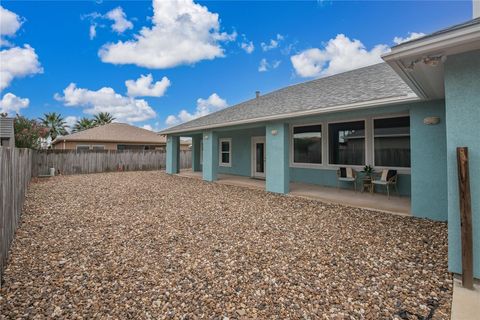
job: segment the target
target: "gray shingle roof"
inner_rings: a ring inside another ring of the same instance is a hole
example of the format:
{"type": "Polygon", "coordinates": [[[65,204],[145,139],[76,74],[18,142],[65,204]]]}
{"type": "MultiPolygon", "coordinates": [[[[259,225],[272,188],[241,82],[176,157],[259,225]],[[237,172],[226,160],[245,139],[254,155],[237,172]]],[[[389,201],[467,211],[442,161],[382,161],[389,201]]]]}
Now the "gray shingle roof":
{"type": "Polygon", "coordinates": [[[167,129],[160,133],[193,131],[200,128],[222,124],[228,127],[228,123],[280,115],[289,115],[293,113],[314,110],[320,110],[325,108],[389,98],[404,98],[415,96],[413,92],[395,72],[385,62],[370,66],[286,87],[205,116],[167,129]]]}

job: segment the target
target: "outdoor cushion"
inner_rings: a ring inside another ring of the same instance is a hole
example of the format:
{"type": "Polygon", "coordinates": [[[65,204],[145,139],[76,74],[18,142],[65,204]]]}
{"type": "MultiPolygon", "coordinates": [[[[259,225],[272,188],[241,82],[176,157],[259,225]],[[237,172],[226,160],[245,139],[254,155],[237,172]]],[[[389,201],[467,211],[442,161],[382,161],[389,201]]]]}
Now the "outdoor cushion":
{"type": "Polygon", "coordinates": [[[387,179],[388,180],[397,175],[397,170],[388,170],[387,179]]]}
{"type": "Polygon", "coordinates": [[[382,169],[381,178],[380,176],[380,181],[387,181],[388,171],[390,170],[385,170],[387,169],[383,170],[382,169]]]}
{"type": "Polygon", "coordinates": [[[388,181],[374,180],[372,182],[373,184],[386,185],[388,184],[388,181]]]}
{"type": "Polygon", "coordinates": [[[355,181],[355,178],[351,177],[341,177],[339,178],[338,179],[338,180],[343,181],[355,181]]]}
{"type": "Polygon", "coordinates": [[[353,173],[352,168],[348,167],[347,168],[343,167],[341,167],[339,168],[340,172],[340,177],[343,178],[353,178],[353,173]]]}

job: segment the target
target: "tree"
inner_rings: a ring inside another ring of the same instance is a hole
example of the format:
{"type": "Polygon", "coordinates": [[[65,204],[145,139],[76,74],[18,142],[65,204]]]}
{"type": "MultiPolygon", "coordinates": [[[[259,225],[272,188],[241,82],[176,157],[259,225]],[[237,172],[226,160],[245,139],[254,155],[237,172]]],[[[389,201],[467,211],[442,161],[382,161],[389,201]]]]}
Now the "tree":
{"type": "Polygon", "coordinates": [[[76,122],[73,128],[72,132],[77,132],[95,127],[95,122],[94,120],[84,117],[82,118],[76,122]]]}
{"type": "Polygon", "coordinates": [[[14,121],[15,146],[19,148],[24,148],[39,149],[41,145],[40,139],[47,137],[49,133],[49,128],[43,127],[40,123],[33,119],[28,119],[18,114],[14,121]]]}
{"type": "Polygon", "coordinates": [[[50,137],[52,141],[59,135],[64,135],[68,134],[67,129],[68,127],[65,122],[63,117],[59,114],[55,112],[50,112],[52,113],[45,113],[43,117],[39,119],[44,127],[48,128],[49,132],[48,136],[50,137]]]}
{"type": "Polygon", "coordinates": [[[109,113],[107,112],[101,112],[95,115],[93,120],[96,126],[101,125],[103,125],[111,123],[111,122],[116,119],[109,113]]]}

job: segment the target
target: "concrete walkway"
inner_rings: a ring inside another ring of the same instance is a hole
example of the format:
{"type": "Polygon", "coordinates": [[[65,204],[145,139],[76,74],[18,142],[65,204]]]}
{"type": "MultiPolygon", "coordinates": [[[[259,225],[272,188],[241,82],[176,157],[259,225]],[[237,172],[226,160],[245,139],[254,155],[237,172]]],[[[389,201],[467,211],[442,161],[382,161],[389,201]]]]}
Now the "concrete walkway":
{"type": "MultiPolygon", "coordinates": [[[[341,204],[368,209],[403,215],[410,215],[410,198],[393,195],[389,198],[385,194],[374,193],[374,194],[358,192],[348,189],[340,189],[310,184],[292,182],[290,185],[290,191],[289,195],[302,197],[310,199],[319,200],[323,202],[341,204]]],[[[219,174],[216,183],[265,190],[265,181],[263,180],[242,176],[223,174],[219,174]]],[[[202,179],[202,172],[194,172],[190,170],[183,170],[178,174],[181,176],[199,179],[202,179]]]]}
{"type": "Polygon", "coordinates": [[[453,294],[452,309],[451,316],[451,320],[480,320],[480,283],[474,284],[474,290],[471,290],[463,288],[460,279],[454,279],[453,294]]]}

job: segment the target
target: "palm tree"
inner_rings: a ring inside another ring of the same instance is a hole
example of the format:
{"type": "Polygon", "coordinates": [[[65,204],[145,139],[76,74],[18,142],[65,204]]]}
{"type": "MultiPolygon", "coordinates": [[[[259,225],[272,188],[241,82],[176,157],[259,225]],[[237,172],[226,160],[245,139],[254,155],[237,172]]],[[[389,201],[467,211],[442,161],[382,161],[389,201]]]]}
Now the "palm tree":
{"type": "Polygon", "coordinates": [[[73,128],[72,132],[77,132],[95,127],[95,122],[93,119],[89,119],[89,118],[84,117],[82,118],[76,122],[73,128]]]}
{"type": "Polygon", "coordinates": [[[50,112],[52,113],[45,113],[43,117],[39,119],[41,123],[44,127],[48,128],[48,135],[51,139],[53,141],[59,135],[64,135],[68,134],[67,130],[66,130],[68,127],[65,122],[63,117],[59,114],[55,112],[50,112]]]}
{"type": "Polygon", "coordinates": [[[111,123],[111,122],[116,119],[109,113],[107,112],[99,112],[98,114],[94,115],[94,117],[93,122],[94,120],[95,125],[103,125],[111,123]]]}

